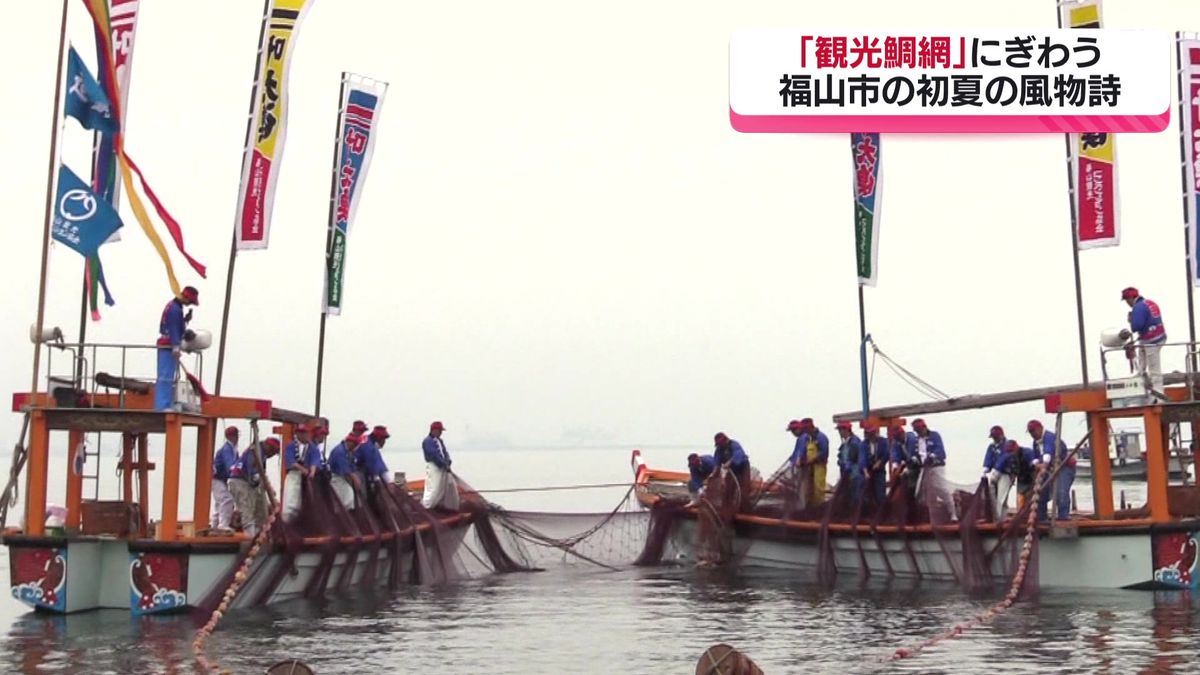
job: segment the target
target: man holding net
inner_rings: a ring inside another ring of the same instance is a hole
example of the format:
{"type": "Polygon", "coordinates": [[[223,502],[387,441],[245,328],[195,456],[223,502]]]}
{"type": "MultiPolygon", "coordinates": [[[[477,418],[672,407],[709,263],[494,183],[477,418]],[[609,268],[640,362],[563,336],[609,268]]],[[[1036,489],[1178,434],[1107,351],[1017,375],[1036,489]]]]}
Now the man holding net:
{"type": "Polygon", "coordinates": [[[716,461],[712,455],[700,455],[692,452],[688,457],[689,477],[688,487],[691,500],[687,506],[696,506],[704,493],[704,483],[716,468],[716,461]]]}

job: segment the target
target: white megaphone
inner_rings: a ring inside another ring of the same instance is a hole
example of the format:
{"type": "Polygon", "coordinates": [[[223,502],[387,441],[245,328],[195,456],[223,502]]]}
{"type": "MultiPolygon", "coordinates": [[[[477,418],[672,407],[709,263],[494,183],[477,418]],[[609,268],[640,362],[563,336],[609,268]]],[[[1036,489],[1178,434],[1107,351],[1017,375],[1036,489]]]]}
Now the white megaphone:
{"type": "Polygon", "coordinates": [[[181,347],[182,351],[189,352],[199,352],[211,346],[212,340],[211,332],[207,330],[201,329],[192,331],[192,337],[190,340],[186,339],[182,342],[181,347]]]}
{"type": "Polygon", "coordinates": [[[1107,348],[1118,348],[1123,346],[1129,338],[1130,334],[1126,328],[1107,328],[1101,332],[1101,344],[1107,348]]]}
{"type": "Polygon", "coordinates": [[[59,342],[63,342],[63,333],[59,327],[55,327],[43,326],[41,333],[38,333],[36,323],[30,325],[29,333],[30,341],[36,344],[55,341],[59,342]]]}

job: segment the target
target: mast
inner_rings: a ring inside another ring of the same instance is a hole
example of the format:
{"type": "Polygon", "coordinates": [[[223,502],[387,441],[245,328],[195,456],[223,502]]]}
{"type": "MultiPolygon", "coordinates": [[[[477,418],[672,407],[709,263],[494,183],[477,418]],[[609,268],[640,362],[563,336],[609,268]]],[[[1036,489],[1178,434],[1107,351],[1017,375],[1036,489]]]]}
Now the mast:
{"type": "MultiPolygon", "coordinates": [[[[335,139],[332,168],[329,211],[325,253],[326,269],[326,283],[328,285],[329,263],[332,250],[336,213],[337,190],[339,171],[339,151],[341,144],[342,113],[345,107],[346,85],[348,72],[342,71],[338,101],[338,113],[335,118],[335,139]]],[[[321,398],[323,375],[323,359],[328,311],[323,306],[320,316],[315,401],[315,415],[319,418],[321,410],[321,398]]]]}
{"type": "MultiPolygon", "coordinates": [[[[1071,241],[1077,313],[1080,358],[1082,381],[1085,386],[1089,384],[1086,349],[1084,321],[1078,246],[1078,219],[1075,203],[1076,190],[1074,172],[1074,158],[1072,142],[1072,133],[1064,134],[1067,152],[1068,195],[1070,207],[1070,221],[1071,241]]],[[[1058,28],[1063,29],[1062,0],[1058,0],[1056,4],[1056,15],[1058,28]]]]}
{"type": "Polygon", "coordinates": [[[1196,341],[1194,313],[1193,286],[1195,282],[1193,278],[1193,272],[1195,243],[1191,239],[1191,230],[1196,224],[1191,222],[1189,211],[1189,199],[1191,190],[1188,183],[1188,165],[1190,161],[1187,144],[1189,140],[1185,136],[1187,126],[1184,117],[1187,113],[1185,102],[1189,97],[1185,89],[1185,76],[1182,49],[1182,41],[1185,37],[1184,32],[1176,32],[1176,47],[1178,86],[1179,98],[1178,103],[1180,131],[1181,169],[1183,208],[1185,223],[1184,233],[1185,243],[1185,255],[1189,340],[1193,345],[1196,341]]]}
{"type": "Polygon", "coordinates": [[[38,393],[41,346],[40,337],[43,330],[49,247],[52,221],[56,170],[58,161],[58,136],[62,101],[63,75],[68,9],[68,0],[63,0],[62,6],[56,77],[56,84],[52,117],[51,138],[48,162],[44,220],[40,269],[37,316],[35,326],[35,335],[38,340],[34,346],[34,353],[31,388],[31,398],[38,393]]]}
{"type": "MultiPolygon", "coordinates": [[[[218,357],[214,393],[220,396],[223,374],[224,358],[226,348],[228,321],[237,252],[237,231],[236,224],[231,237],[231,245],[228,266],[218,350],[218,357]]],[[[260,76],[263,63],[262,44],[268,25],[271,0],[264,0],[263,16],[258,43],[259,47],[256,56],[254,77],[249,106],[247,124],[243,148],[249,145],[254,119],[255,100],[259,93],[257,84],[260,76]]]]}

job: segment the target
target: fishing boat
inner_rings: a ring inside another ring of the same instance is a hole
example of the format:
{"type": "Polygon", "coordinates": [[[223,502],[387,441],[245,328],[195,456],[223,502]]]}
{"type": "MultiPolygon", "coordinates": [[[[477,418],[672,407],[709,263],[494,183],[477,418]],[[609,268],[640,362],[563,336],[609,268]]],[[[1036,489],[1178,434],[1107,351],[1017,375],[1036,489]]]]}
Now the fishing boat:
{"type": "MultiPolygon", "coordinates": [[[[1028,562],[1037,587],[1091,587],[1141,589],[1200,588],[1200,571],[1196,567],[1200,525],[1200,486],[1171,484],[1166,466],[1171,425],[1200,426],[1200,389],[1196,372],[1168,375],[1165,401],[1151,402],[1122,390],[1124,382],[1110,381],[1091,386],[1073,385],[963,397],[950,400],[835,415],[835,421],[874,422],[882,428],[906,422],[905,417],[1041,400],[1048,415],[1074,413],[1086,414],[1091,447],[1109,447],[1109,420],[1119,419],[1141,421],[1146,431],[1146,504],[1119,510],[1114,507],[1113,468],[1106,452],[1093,457],[1091,485],[1094,508],[1089,512],[1075,512],[1069,521],[1052,521],[1036,525],[1037,554],[1028,562]]],[[[866,573],[953,581],[960,577],[970,550],[982,551],[987,573],[996,578],[1011,577],[1019,564],[1019,555],[995,554],[1026,532],[1025,521],[1013,517],[997,522],[988,517],[975,521],[873,522],[868,518],[788,518],[770,504],[779,487],[761,479],[753,481],[747,492],[764,495],[755,507],[738,510],[729,527],[738,564],[788,568],[817,568],[823,545],[838,573],[866,573]]],[[[631,461],[639,504],[649,510],[686,498],[688,474],[648,466],[639,449],[634,451],[631,461]]],[[[670,547],[680,558],[696,560],[705,512],[701,505],[681,507],[670,536],[670,547]]],[[[1076,480],[1075,489],[1085,489],[1086,484],[1076,480]]]]}
{"type": "MultiPolygon", "coordinates": [[[[288,444],[297,425],[323,421],[315,416],[283,409],[264,399],[205,395],[186,379],[176,383],[180,401],[172,411],[154,411],[153,382],[94,371],[107,352],[123,365],[137,362],[133,354],[153,354],[154,346],[108,345],[47,345],[46,350],[73,352],[68,376],[48,377],[45,393],[14,393],[12,410],[25,415],[28,444],[25,466],[24,525],[3,530],[3,544],[9,550],[12,597],[38,610],[65,614],[103,608],[127,609],[134,615],[216,607],[251,552],[251,538],[243,533],[208,529],[213,448],[220,420],[242,420],[255,429],[262,423],[288,444]],[[84,440],[98,434],[116,434],[123,448],[118,467],[122,479],[116,499],[99,499],[100,456],[84,440]],[[47,500],[51,454],[68,455],[66,473],[55,478],[65,484],[65,517],[57,517],[47,500]],[[191,521],[180,518],[180,490],[185,480],[194,484],[191,521]],[[160,518],[151,522],[150,483],[155,470],[161,483],[160,518]],[[161,468],[148,460],[148,448],[152,436],[166,448],[161,468]],[[194,472],[187,476],[184,437],[195,438],[194,472]],[[93,488],[91,498],[83,496],[88,480],[93,488]]],[[[322,516],[342,509],[325,484],[306,480],[303,508],[292,526],[276,527],[244,572],[244,585],[226,610],[399,583],[423,574],[421,566],[437,565],[457,550],[473,517],[467,512],[424,512],[410,492],[422,489],[422,481],[386,485],[387,494],[364,495],[354,520],[340,524],[322,516]]],[[[280,465],[277,486],[285,479],[280,465]]]]}
{"type": "MultiPolygon", "coordinates": [[[[1146,466],[1144,454],[1141,450],[1141,432],[1123,430],[1114,432],[1110,441],[1110,461],[1113,481],[1144,481],[1146,477],[1146,466]]],[[[1173,441],[1169,456],[1169,476],[1172,481],[1182,481],[1191,477],[1192,453],[1180,447],[1178,442],[1173,441]]],[[[1092,475],[1090,446],[1085,446],[1080,452],[1076,470],[1076,478],[1082,480],[1090,480],[1092,475]]]]}

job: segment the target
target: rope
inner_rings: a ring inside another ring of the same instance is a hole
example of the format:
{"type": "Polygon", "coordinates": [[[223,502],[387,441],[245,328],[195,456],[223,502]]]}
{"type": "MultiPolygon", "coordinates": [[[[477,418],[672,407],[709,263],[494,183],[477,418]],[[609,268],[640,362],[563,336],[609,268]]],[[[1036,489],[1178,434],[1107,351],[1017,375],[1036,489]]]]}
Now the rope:
{"type": "MultiPolygon", "coordinates": [[[[225,592],[221,602],[211,615],[208,621],[198,632],[192,646],[196,661],[205,671],[218,670],[217,664],[209,662],[205,655],[204,647],[208,639],[215,631],[220,621],[228,610],[237,594],[250,578],[248,571],[260,552],[264,544],[266,544],[281,508],[278,503],[267,473],[258,459],[258,452],[251,453],[258,464],[263,489],[265,489],[273,507],[268,510],[267,521],[261,527],[240,567],[225,592]]],[[[251,420],[251,440],[253,449],[258,447],[258,429],[256,420],[251,420]]]]}
{"type": "Polygon", "coordinates": [[[948,400],[952,397],[913,373],[892,359],[885,353],[872,341],[871,343],[873,352],[883,359],[885,364],[889,366],[899,377],[919,392],[928,397],[934,399],[948,400]]]}
{"type": "Polygon", "coordinates": [[[579,484],[570,485],[537,487],[494,489],[470,489],[477,494],[488,493],[492,494],[503,493],[540,492],[591,489],[617,487],[630,487],[630,481],[615,483],[579,484]]]}
{"type": "MultiPolygon", "coordinates": [[[[1019,559],[1018,565],[1006,596],[987,610],[978,614],[969,621],[957,624],[940,634],[911,647],[902,647],[897,649],[889,656],[881,660],[884,663],[914,656],[926,648],[960,635],[969,629],[982,625],[1008,609],[1015,603],[1026,575],[1028,563],[1037,534],[1036,521],[1036,510],[1029,507],[1026,519],[1026,533],[1019,559]]],[[[1045,464],[1041,464],[1036,477],[1033,494],[1035,498],[1044,486],[1047,472],[1045,464]]],[[[1034,500],[1029,500],[1025,506],[1031,506],[1034,500]]]]}
{"type": "Polygon", "coordinates": [[[20,438],[14,447],[8,482],[0,498],[0,529],[6,528],[9,509],[17,504],[19,497],[19,478],[27,458],[27,450],[25,446],[25,441],[29,428],[31,416],[29,412],[25,412],[20,438]]]}

